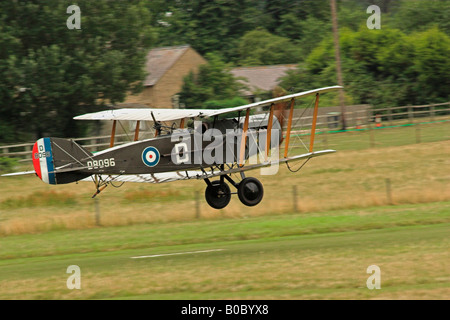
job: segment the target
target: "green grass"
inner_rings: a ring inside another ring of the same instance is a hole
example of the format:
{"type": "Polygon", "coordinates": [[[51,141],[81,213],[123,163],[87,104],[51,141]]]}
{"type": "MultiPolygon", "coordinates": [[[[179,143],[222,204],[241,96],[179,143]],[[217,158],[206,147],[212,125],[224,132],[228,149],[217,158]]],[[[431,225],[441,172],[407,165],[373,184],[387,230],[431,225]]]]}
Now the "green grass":
{"type": "Polygon", "coordinates": [[[136,298],[149,299],[288,299],[313,298],[397,298],[403,296],[444,299],[449,297],[448,236],[450,229],[450,202],[441,203],[333,211],[307,215],[297,214],[243,219],[144,225],[49,232],[37,235],[25,235],[4,237],[0,249],[0,299],[117,299],[136,298]],[[382,269],[382,290],[372,291],[365,288],[366,268],[374,263],[382,269]],[[82,289],[73,291],[66,289],[65,282],[68,276],[65,272],[69,265],[78,265],[82,272],[82,289]],[[133,256],[195,251],[221,248],[224,251],[134,260],[133,256]]]}
{"type": "MultiPolygon", "coordinates": [[[[335,149],[340,151],[349,150],[362,150],[374,148],[402,146],[420,143],[424,143],[450,140],[450,121],[444,122],[428,123],[398,126],[387,126],[373,129],[365,128],[362,130],[356,130],[347,132],[333,131],[322,131],[317,133],[315,141],[315,149],[335,149]]],[[[309,135],[301,136],[306,145],[309,145],[309,135]]]]}
{"type": "Polygon", "coordinates": [[[23,258],[55,254],[70,254],[78,252],[97,252],[124,249],[132,249],[150,246],[183,245],[188,244],[227,241],[234,241],[300,235],[388,228],[391,227],[446,223],[450,221],[450,202],[424,204],[419,206],[410,205],[381,207],[356,210],[340,210],[311,214],[291,214],[279,216],[249,218],[236,220],[225,219],[213,221],[197,221],[191,222],[88,229],[69,232],[59,231],[41,234],[3,237],[0,249],[0,259],[23,258]],[[28,246],[17,239],[24,239],[28,246]]]}

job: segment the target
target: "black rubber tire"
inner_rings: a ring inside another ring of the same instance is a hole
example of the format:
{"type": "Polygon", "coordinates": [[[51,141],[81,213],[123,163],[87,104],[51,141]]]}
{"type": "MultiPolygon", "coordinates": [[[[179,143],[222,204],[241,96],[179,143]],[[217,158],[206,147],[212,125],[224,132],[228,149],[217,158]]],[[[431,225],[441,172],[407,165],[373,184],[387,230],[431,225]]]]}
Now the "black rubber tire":
{"type": "Polygon", "coordinates": [[[264,191],[262,183],[258,179],[251,177],[243,179],[240,183],[238,187],[238,196],[240,200],[244,205],[249,206],[254,206],[260,203],[264,195],[264,191]]]}
{"type": "Polygon", "coordinates": [[[231,192],[229,186],[225,183],[221,183],[219,179],[211,182],[211,185],[208,185],[205,191],[205,198],[207,202],[212,208],[217,209],[222,209],[226,207],[229,203],[231,199],[231,192]]]}

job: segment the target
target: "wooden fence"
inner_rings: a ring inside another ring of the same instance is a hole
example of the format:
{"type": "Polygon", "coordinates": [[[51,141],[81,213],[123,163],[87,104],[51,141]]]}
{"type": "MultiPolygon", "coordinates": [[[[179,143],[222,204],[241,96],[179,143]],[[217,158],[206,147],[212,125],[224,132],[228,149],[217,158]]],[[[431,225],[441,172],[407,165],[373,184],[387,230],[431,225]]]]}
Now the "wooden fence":
{"type": "MultiPolygon", "coordinates": [[[[25,161],[31,161],[32,148],[36,142],[26,143],[12,145],[8,145],[0,146],[0,157],[6,157],[17,158],[21,159],[25,161]]],[[[106,136],[99,136],[71,139],[85,148],[90,151],[97,151],[108,148],[110,145],[110,135],[106,136]]],[[[115,145],[120,145],[126,143],[129,135],[125,134],[116,134],[115,145]]]]}
{"type": "MultiPolygon", "coordinates": [[[[345,119],[347,128],[354,128],[360,126],[369,126],[374,123],[379,122],[387,123],[391,126],[394,122],[413,123],[427,119],[432,122],[444,116],[450,115],[450,101],[445,103],[416,106],[394,107],[378,109],[368,108],[368,109],[346,112],[345,119]]],[[[34,142],[11,145],[6,145],[0,146],[0,157],[8,157],[21,159],[21,161],[31,161],[31,155],[34,142]]],[[[106,136],[97,136],[72,139],[90,151],[98,151],[110,147],[110,135],[106,136]]],[[[331,130],[341,128],[341,114],[337,112],[319,115],[317,125],[318,128],[331,130]]],[[[293,126],[302,129],[309,129],[311,125],[311,116],[302,116],[303,109],[296,109],[295,115],[293,121],[293,126]]],[[[123,144],[130,141],[130,135],[126,134],[116,134],[115,145],[123,144]]]]}
{"type": "MultiPolygon", "coordinates": [[[[450,101],[445,103],[425,105],[394,107],[375,109],[370,107],[363,110],[347,111],[345,112],[344,117],[346,123],[346,127],[351,128],[359,126],[366,126],[372,123],[379,122],[386,123],[390,125],[401,120],[405,123],[410,123],[412,124],[418,121],[423,121],[425,117],[430,121],[434,121],[439,117],[450,115],[450,101]]],[[[317,125],[318,128],[327,129],[342,128],[342,118],[340,112],[332,112],[328,114],[323,114],[318,116],[317,125]]],[[[301,123],[297,123],[299,127],[310,128],[312,116],[301,117],[301,123]]],[[[297,109],[295,114],[298,118],[293,120],[294,125],[300,118],[302,111],[301,109],[297,109]]]]}

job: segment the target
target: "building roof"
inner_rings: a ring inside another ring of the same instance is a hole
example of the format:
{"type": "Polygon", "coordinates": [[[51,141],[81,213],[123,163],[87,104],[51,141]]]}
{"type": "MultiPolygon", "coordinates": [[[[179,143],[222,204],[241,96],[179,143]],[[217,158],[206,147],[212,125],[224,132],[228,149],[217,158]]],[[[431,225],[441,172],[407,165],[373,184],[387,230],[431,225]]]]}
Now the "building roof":
{"type": "Polygon", "coordinates": [[[190,47],[189,45],[183,45],[181,46],[177,46],[156,48],[149,51],[146,58],[146,71],[149,73],[144,82],[144,86],[151,86],[155,85],[158,81],[173,65],[190,47]]]}
{"type": "Polygon", "coordinates": [[[244,90],[242,94],[248,95],[252,95],[254,91],[259,90],[266,91],[270,91],[274,89],[281,81],[281,77],[285,76],[288,70],[293,70],[298,66],[295,64],[287,64],[285,65],[259,66],[251,67],[240,67],[232,69],[231,72],[235,77],[241,77],[245,78],[249,82],[244,82],[249,88],[249,90],[244,90]]]}

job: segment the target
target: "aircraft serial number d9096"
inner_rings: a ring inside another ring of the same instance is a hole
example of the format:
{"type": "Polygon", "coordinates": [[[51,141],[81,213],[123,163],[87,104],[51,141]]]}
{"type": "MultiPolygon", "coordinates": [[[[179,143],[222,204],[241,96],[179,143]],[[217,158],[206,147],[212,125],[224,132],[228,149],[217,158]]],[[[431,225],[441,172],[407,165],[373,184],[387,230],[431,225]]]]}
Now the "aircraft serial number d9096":
{"type": "Polygon", "coordinates": [[[87,163],[88,170],[103,168],[115,167],[115,159],[113,158],[109,158],[111,159],[105,159],[89,161],[87,163]]]}

